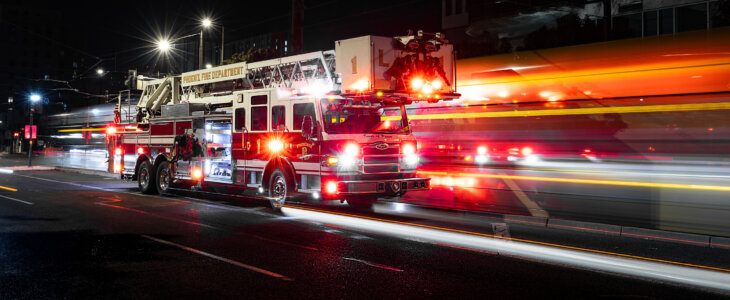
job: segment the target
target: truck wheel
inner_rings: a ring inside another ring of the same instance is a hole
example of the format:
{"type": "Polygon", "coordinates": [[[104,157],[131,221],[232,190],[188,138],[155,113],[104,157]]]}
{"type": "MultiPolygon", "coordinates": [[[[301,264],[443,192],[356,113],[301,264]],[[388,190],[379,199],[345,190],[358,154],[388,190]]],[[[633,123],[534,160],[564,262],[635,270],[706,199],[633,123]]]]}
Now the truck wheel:
{"type": "Polygon", "coordinates": [[[157,168],[156,181],[156,186],[158,194],[164,195],[168,192],[173,179],[171,172],[170,163],[166,161],[164,161],[159,164],[157,168]]]}
{"type": "Polygon", "coordinates": [[[153,194],[157,192],[157,190],[155,187],[155,177],[152,171],[152,167],[149,161],[144,161],[140,166],[138,176],[138,187],[141,192],[147,194],[153,194]]]}
{"type": "Polygon", "coordinates": [[[287,198],[291,194],[292,188],[290,183],[284,174],[281,170],[277,169],[272,173],[269,181],[268,190],[268,194],[270,202],[272,207],[275,211],[279,211],[283,206],[287,198]]]}

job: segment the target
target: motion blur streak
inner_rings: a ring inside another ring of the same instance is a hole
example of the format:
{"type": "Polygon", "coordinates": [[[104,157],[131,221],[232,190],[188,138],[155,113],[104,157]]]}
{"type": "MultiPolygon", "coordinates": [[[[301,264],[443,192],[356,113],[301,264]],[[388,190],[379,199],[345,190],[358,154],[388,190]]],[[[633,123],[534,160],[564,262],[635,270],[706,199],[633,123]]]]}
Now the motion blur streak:
{"type": "MultiPolygon", "coordinates": [[[[436,114],[410,115],[408,119],[415,120],[454,119],[490,118],[507,117],[525,117],[548,116],[579,115],[618,113],[640,113],[663,112],[695,111],[708,110],[730,110],[730,102],[720,102],[718,103],[676,104],[670,105],[623,106],[587,108],[567,109],[552,109],[538,110],[516,111],[484,112],[472,113],[454,113],[436,114]]],[[[390,117],[382,117],[383,120],[397,120],[401,117],[388,116],[390,117]]]]}
{"type": "Polygon", "coordinates": [[[94,131],[103,131],[107,130],[104,128],[81,128],[79,129],[61,129],[57,131],[60,132],[77,132],[94,131]]]}
{"type": "Polygon", "coordinates": [[[440,244],[491,252],[534,260],[638,277],[682,284],[698,286],[730,292],[730,270],[628,255],[519,239],[504,240],[491,235],[452,229],[346,214],[327,212],[322,212],[307,208],[283,207],[282,213],[289,216],[368,231],[397,236],[440,244]]]}
{"type": "MultiPolygon", "coordinates": [[[[488,178],[527,180],[557,182],[590,184],[611,185],[631,186],[640,187],[667,188],[704,190],[723,191],[730,191],[730,186],[695,185],[689,184],[656,183],[648,182],[618,181],[603,180],[581,179],[547,177],[524,176],[493,174],[467,173],[458,173],[453,175],[457,176],[477,177],[488,178]]],[[[452,173],[427,171],[419,171],[418,174],[429,175],[452,175],[452,173]]]]}
{"type": "Polygon", "coordinates": [[[2,189],[10,191],[17,192],[17,189],[12,188],[3,186],[0,186],[0,189],[2,189]]]}

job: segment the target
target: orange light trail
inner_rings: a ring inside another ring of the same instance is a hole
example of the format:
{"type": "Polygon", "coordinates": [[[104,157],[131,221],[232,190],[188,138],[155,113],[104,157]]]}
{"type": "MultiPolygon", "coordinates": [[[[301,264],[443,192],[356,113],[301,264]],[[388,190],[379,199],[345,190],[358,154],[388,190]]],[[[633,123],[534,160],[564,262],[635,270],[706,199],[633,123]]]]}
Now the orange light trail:
{"type": "MultiPolygon", "coordinates": [[[[579,115],[602,114],[616,113],[620,114],[633,113],[673,112],[709,110],[730,110],[730,102],[718,102],[716,103],[682,104],[662,105],[628,106],[603,107],[587,108],[565,109],[554,109],[536,110],[485,112],[463,113],[430,114],[416,115],[408,115],[410,120],[461,119],[488,118],[511,117],[526,117],[549,116],[579,115]]],[[[384,116],[380,120],[400,120],[400,116],[384,116]]]]}
{"type": "Polygon", "coordinates": [[[3,186],[0,186],[0,189],[6,190],[10,191],[17,192],[17,189],[12,188],[3,186]]]}
{"type": "Polygon", "coordinates": [[[588,184],[609,185],[629,186],[638,187],[665,188],[702,190],[723,191],[730,191],[730,186],[699,185],[685,184],[661,183],[644,182],[624,181],[601,180],[585,179],[560,178],[552,177],[524,176],[493,174],[469,173],[453,173],[429,171],[419,171],[418,174],[429,175],[454,176],[475,177],[486,178],[509,179],[521,180],[542,181],[553,182],[576,183],[588,184]]]}

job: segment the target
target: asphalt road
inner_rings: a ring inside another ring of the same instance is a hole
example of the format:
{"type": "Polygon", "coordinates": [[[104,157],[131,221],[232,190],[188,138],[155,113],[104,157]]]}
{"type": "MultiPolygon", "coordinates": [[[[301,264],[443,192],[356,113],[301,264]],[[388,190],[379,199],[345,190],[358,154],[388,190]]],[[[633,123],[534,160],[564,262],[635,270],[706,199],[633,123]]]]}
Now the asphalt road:
{"type": "MultiPolygon", "coordinates": [[[[711,290],[603,272],[528,259],[465,247],[445,242],[433,242],[424,236],[392,235],[332,221],[322,221],[305,215],[309,208],[290,208],[291,213],[274,213],[259,200],[205,198],[184,194],[171,197],[143,195],[135,191],[134,185],[111,178],[57,171],[19,171],[0,176],[0,220],[0,299],[81,298],[289,298],[570,298],[705,298],[723,296],[711,290]]],[[[414,222],[415,217],[376,213],[361,215],[375,223],[414,222]]],[[[316,209],[320,215],[350,214],[341,207],[316,209]]],[[[465,227],[437,218],[431,221],[450,228],[465,227]]],[[[472,238],[491,241],[496,239],[477,235],[472,238]]]]}
{"type": "MultiPolygon", "coordinates": [[[[473,164],[453,165],[422,165],[422,176],[431,177],[433,189],[430,193],[410,193],[402,200],[414,204],[452,209],[548,217],[719,236],[727,236],[730,231],[730,206],[726,203],[730,189],[730,170],[727,166],[703,163],[689,164],[640,164],[585,161],[549,161],[542,160],[527,164],[477,166],[473,164]]],[[[71,152],[53,152],[33,157],[36,164],[40,164],[106,171],[106,154],[102,150],[77,151],[71,152]]],[[[6,155],[3,159],[12,160],[14,164],[21,165],[25,163],[25,157],[21,155],[6,155]]]]}

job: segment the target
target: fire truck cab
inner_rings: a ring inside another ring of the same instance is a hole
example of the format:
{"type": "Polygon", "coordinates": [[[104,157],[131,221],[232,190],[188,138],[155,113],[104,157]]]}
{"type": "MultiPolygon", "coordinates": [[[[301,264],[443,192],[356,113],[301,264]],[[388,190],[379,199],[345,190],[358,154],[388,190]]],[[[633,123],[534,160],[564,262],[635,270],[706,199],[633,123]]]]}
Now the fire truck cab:
{"type": "Polygon", "coordinates": [[[323,51],[260,62],[234,64],[190,72],[167,78],[147,87],[137,107],[137,121],[131,124],[114,124],[116,134],[111,135],[114,170],[126,179],[137,180],[140,192],[165,194],[176,188],[267,196],[274,209],[280,209],[289,197],[303,195],[315,199],[347,201],[352,206],[368,207],[380,197],[398,197],[409,191],[428,190],[430,179],[417,177],[418,145],[411,132],[405,106],[415,101],[436,101],[453,99],[460,96],[454,92],[453,49],[439,36],[420,33],[403,37],[389,38],[369,36],[336,42],[336,51],[323,51]]]}

